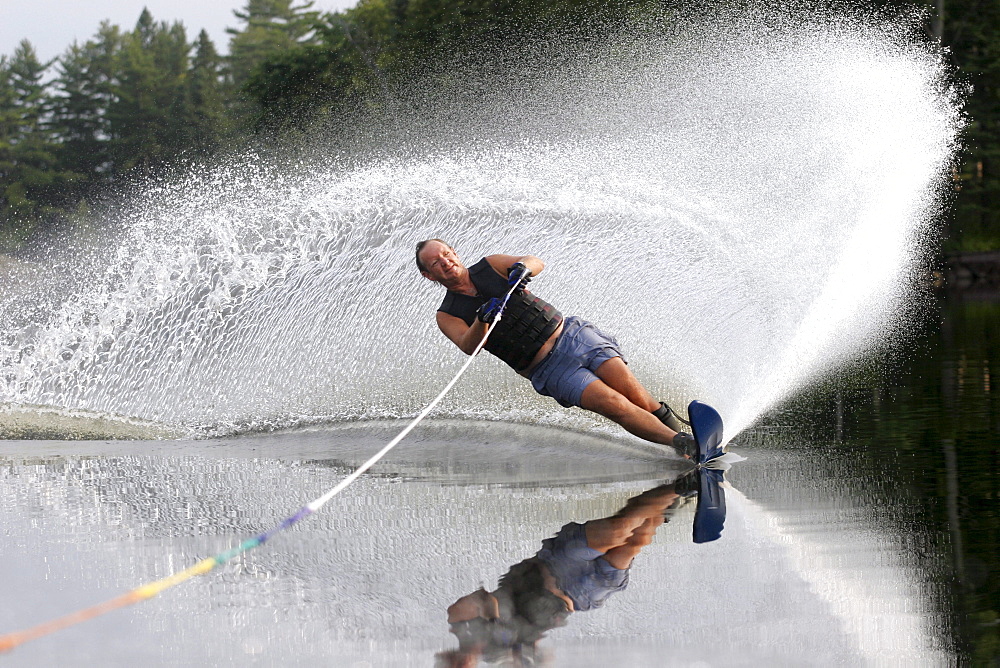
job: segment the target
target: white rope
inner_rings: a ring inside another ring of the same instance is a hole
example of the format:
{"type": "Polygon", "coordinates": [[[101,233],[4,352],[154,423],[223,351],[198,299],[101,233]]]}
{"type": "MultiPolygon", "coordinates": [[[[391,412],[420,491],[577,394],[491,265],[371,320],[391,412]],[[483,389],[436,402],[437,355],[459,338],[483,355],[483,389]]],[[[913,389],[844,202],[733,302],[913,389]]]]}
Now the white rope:
{"type": "Polygon", "coordinates": [[[8,651],[23,643],[106,613],[150,598],[196,575],[203,575],[240,554],[261,545],[277,533],[293,525],[301,519],[316,511],[375,464],[407,435],[440,401],[454,385],[471,364],[484,345],[495,325],[499,322],[508,300],[516,287],[515,285],[505,296],[499,307],[497,315],[481,341],[456,375],[433,401],[395,438],[376,454],[324,495],[311,502],[270,530],[250,539],[244,541],[234,548],[200,561],[192,567],[132,590],[111,600],[22,631],[0,636],[0,652],[8,651]]]}
{"type": "Polygon", "coordinates": [[[495,318],[482,339],[458,372],[436,397],[393,439],[379,451],[333,488],[320,497],[311,502],[306,506],[310,511],[314,512],[322,508],[325,504],[373,466],[409,434],[436,406],[453,387],[472,363],[501,319],[504,310],[511,295],[517,287],[516,283],[505,295],[495,318]]]}

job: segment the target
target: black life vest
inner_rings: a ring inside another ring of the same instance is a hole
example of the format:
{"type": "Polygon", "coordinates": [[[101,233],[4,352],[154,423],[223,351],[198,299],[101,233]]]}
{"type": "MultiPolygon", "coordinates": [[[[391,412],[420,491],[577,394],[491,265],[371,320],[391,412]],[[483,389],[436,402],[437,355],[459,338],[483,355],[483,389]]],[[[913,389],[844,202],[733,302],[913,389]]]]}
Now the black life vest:
{"type": "MultiPolygon", "coordinates": [[[[562,321],[562,314],[550,304],[527,291],[511,294],[500,320],[484,348],[518,371],[522,371],[528,367],[538,352],[562,321]]],[[[506,279],[497,273],[484,257],[469,268],[470,277],[478,292],[476,297],[448,291],[438,310],[460,318],[470,326],[475,322],[477,309],[492,297],[502,298],[510,288],[506,279]]]]}

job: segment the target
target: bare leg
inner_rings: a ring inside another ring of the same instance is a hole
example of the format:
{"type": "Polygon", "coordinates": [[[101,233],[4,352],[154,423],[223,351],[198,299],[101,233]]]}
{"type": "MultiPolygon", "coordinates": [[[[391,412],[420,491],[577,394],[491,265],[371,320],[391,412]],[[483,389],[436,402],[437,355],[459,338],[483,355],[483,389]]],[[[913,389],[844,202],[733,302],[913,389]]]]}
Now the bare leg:
{"type": "Polygon", "coordinates": [[[650,412],[659,409],[660,405],[634,375],[621,357],[614,357],[601,364],[595,372],[598,377],[613,389],[623,395],[632,403],[641,408],[650,412]]]}
{"type": "Polygon", "coordinates": [[[625,569],[629,568],[634,558],[643,548],[651,543],[656,531],[666,519],[662,516],[649,518],[634,530],[625,544],[608,551],[603,558],[616,569],[625,569]]]}
{"type": "Polygon", "coordinates": [[[671,486],[665,486],[646,492],[639,496],[629,500],[628,504],[613,517],[587,522],[585,528],[588,546],[605,554],[603,558],[616,568],[627,569],[641,548],[651,543],[656,530],[664,521],[664,513],[678,497],[671,486]]]}
{"type": "MultiPolygon", "coordinates": [[[[649,441],[665,445],[671,445],[676,432],[667,427],[648,410],[637,405],[622,393],[614,389],[602,380],[595,380],[586,387],[581,398],[581,408],[595,412],[616,422],[632,434],[649,441]]],[[[609,364],[610,360],[599,367],[599,371],[609,364]]]]}

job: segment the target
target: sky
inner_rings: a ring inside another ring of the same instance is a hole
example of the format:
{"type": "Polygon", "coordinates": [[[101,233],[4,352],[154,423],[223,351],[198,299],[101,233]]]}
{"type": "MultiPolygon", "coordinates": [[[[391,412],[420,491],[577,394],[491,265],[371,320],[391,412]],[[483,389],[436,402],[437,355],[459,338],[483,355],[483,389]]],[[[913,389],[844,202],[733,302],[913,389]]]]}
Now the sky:
{"type": "MultiPolygon", "coordinates": [[[[75,39],[81,43],[94,36],[102,20],[107,19],[125,29],[132,29],[145,6],[149,9],[156,21],[180,21],[186,28],[189,41],[193,41],[202,28],[206,29],[219,52],[228,52],[228,34],[224,31],[228,27],[237,27],[238,21],[232,12],[246,7],[246,0],[0,0],[0,54],[11,56],[20,41],[26,38],[33,44],[42,62],[60,56],[75,39]]],[[[322,11],[335,11],[354,6],[358,0],[316,0],[312,9],[322,11]]]]}

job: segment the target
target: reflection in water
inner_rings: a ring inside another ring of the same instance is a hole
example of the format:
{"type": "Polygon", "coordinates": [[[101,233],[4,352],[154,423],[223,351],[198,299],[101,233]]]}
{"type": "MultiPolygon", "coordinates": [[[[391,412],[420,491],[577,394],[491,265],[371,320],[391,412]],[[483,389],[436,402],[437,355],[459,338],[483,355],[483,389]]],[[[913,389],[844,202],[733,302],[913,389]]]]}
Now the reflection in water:
{"type": "MultiPolygon", "coordinates": [[[[675,479],[680,470],[661,461],[643,461],[591,436],[569,442],[569,432],[507,425],[492,437],[479,438],[473,422],[431,424],[405,449],[394,453],[379,475],[365,476],[338,498],[334,506],[234,564],[149,601],[23,646],[2,659],[5,668],[59,665],[156,666],[432,666],[443,649],[460,644],[449,636],[445,609],[484,584],[488,592],[498,588],[496,578],[542,548],[541,542],[569,523],[614,516],[638,493],[675,479]]],[[[884,468],[869,467],[860,481],[854,459],[836,458],[820,443],[805,441],[806,451],[760,446],[749,460],[727,471],[725,538],[704,544],[692,543],[695,498],[676,507],[638,558],[629,587],[614,594],[596,614],[573,615],[568,625],[549,632],[540,644],[556,665],[588,666],[801,665],[805,656],[814,665],[947,665],[954,656],[947,643],[948,609],[942,605],[943,570],[933,541],[884,468]],[[718,632],[723,609],[726,634],[718,632]]],[[[0,570],[9,575],[0,596],[0,632],[23,628],[111,597],[190,565],[270,526],[317,491],[333,486],[367,449],[363,433],[379,437],[377,425],[353,430],[323,430],[322,438],[300,433],[212,441],[160,442],[0,443],[0,570]]]]}
{"type": "Polygon", "coordinates": [[[723,486],[725,468],[720,467],[702,466],[697,470],[698,480],[698,495],[693,527],[693,542],[698,543],[707,543],[718,539],[721,535],[726,515],[725,494],[723,486]]]}
{"type": "Polygon", "coordinates": [[[498,587],[491,593],[482,588],[460,598],[448,607],[448,624],[459,642],[458,649],[442,652],[437,657],[439,666],[453,668],[477,665],[479,658],[491,663],[505,660],[516,665],[533,665],[539,653],[537,642],[551,629],[566,625],[569,614],[601,608],[612,595],[624,590],[629,585],[629,573],[635,558],[645,546],[650,545],[658,528],[672,517],[676,510],[697,495],[697,505],[693,525],[694,543],[704,543],[720,538],[725,517],[724,466],[712,468],[702,466],[669,484],[658,486],[628,500],[623,508],[611,516],[580,523],[568,522],[553,537],[543,540],[541,549],[533,556],[514,565],[499,580],[498,587]]]}

